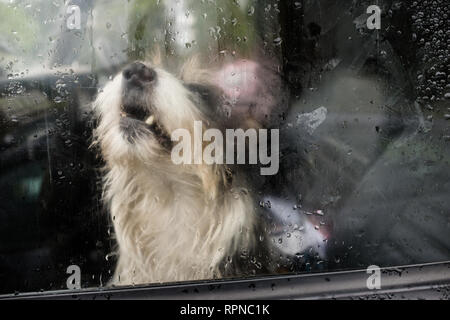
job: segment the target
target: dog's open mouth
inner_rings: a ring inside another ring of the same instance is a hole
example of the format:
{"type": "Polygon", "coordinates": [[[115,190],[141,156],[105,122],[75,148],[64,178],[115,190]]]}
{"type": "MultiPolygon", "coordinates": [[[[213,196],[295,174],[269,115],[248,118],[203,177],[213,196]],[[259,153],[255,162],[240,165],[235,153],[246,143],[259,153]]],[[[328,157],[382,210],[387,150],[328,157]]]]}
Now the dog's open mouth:
{"type": "Polygon", "coordinates": [[[129,112],[122,111],[121,113],[121,117],[124,118],[130,118],[139,121],[143,122],[149,126],[152,126],[155,122],[155,116],[152,114],[150,114],[147,112],[142,111],[138,112],[129,112]]]}
{"type": "Polygon", "coordinates": [[[156,117],[148,111],[141,107],[136,106],[134,107],[127,106],[127,108],[123,108],[121,112],[120,127],[130,143],[136,143],[138,137],[145,137],[151,134],[159,143],[159,144],[168,149],[172,146],[172,141],[163,126],[158,122],[156,117]]]}
{"type": "Polygon", "coordinates": [[[171,148],[172,142],[169,135],[162,124],[158,121],[158,117],[154,113],[152,109],[148,104],[148,97],[157,82],[157,74],[154,69],[150,68],[142,63],[138,62],[134,62],[126,67],[123,72],[123,89],[120,125],[122,131],[124,135],[131,144],[139,143],[146,139],[155,139],[162,146],[166,148],[171,148]]]}

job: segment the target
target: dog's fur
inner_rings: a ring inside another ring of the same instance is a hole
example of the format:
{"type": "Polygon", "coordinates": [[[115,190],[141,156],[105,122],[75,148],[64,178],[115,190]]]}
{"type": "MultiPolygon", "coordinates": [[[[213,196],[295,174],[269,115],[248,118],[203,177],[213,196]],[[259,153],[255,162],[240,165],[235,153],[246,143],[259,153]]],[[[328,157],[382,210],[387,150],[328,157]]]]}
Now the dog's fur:
{"type": "Polygon", "coordinates": [[[194,121],[199,120],[207,127],[221,127],[210,114],[216,114],[214,95],[196,89],[207,88],[211,84],[207,73],[196,68],[196,64],[189,62],[182,68],[182,73],[177,77],[150,62],[142,62],[156,72],[156,81],[143,89],[142,93],[125,91],[123,76],[121,72],[106,85],[93,104],[99,119],[95,134],[95,141],[99,146],[106,165],[104,181],[104,201],[108,204],[113,223],[118,249],[118,260],[112,284],[121,285],[211,279],[236,274],[235,257],[248,254],[255,245],[256,224],[254,203],[245,181],[235,172],[231,173],[229,168],[224,165],[174,165],[170,157],[170,133],[179,128],[188,129],[192,135],[194,121]],[[146,115],[153,115],[156,123],[150,126],[143,121],[123,115],[123,103],[134,103],[136,108],[142,108],[146,115]]]}

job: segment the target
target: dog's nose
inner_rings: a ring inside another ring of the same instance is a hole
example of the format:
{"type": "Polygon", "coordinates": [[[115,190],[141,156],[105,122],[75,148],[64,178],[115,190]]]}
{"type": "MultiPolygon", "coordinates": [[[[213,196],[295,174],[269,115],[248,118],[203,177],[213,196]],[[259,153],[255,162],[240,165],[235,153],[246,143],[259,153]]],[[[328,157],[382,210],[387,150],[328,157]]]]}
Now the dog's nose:
{"type": "Polygon", "coordinates": [[[156,79],[156,72],[152,69],[139,62],[134,62],[126,67],[123,71],[123,76],[127,82],[137,84],[142,84],[151,82],[156,79]]]}

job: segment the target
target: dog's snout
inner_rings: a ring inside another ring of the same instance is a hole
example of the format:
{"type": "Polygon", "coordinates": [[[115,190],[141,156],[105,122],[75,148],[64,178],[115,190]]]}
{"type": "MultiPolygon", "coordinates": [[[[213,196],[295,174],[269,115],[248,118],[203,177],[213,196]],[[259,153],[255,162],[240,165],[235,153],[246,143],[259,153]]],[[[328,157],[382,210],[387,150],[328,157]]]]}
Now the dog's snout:
{"type": "Polygon", "coordinates": [[[139,84],[148,83],[154,81],[156,78],[156,72],[142,63],[138,62],[134,62],[126,67],[123,71],[123,76],[127,81],[132,83],[139,84]]]}

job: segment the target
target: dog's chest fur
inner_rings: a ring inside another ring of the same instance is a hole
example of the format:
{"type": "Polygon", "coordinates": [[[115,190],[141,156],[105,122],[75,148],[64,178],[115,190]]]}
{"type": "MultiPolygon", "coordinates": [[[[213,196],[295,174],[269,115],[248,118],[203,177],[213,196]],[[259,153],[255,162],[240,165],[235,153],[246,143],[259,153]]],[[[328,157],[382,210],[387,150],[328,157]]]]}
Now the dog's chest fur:
{"type": "Polygon", "coordinates": [[[113,283],[123,285],[142,283],[147,283],[210,279],[220,277],[223,261],[231,261],[236,252],[252,245],[254,219],[251,199],[245,189],[224,189],[212,199],[197,175],[187,172],[181,167],[159,165],[157,168],[140,164],[129,164],[125,166],[111,166],[106,178],[106,195],[111,207],[111,213],[118,244],[119,256],[113,283]]]}

